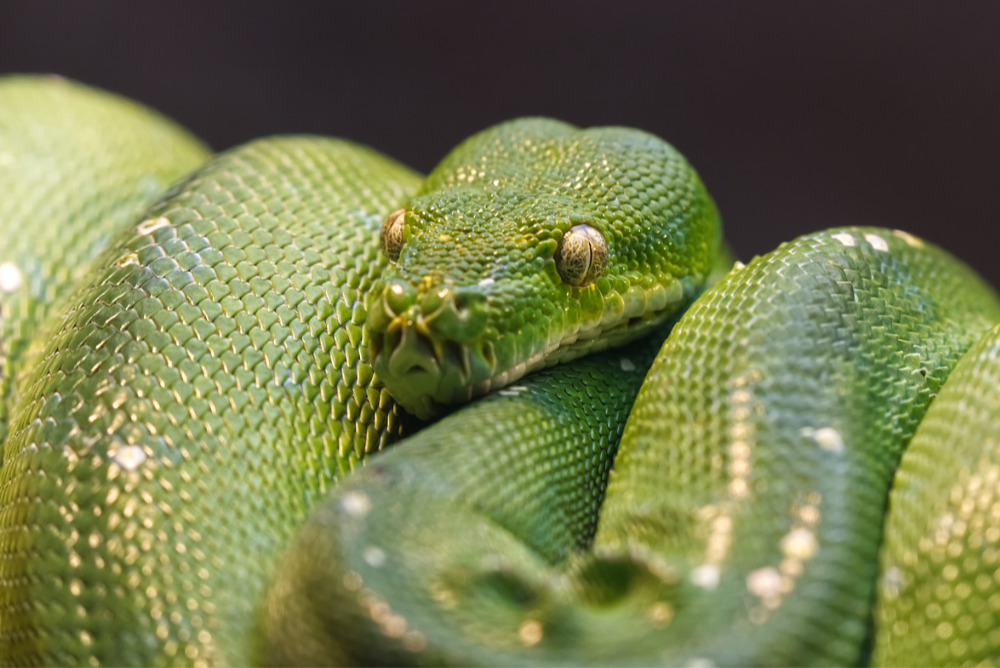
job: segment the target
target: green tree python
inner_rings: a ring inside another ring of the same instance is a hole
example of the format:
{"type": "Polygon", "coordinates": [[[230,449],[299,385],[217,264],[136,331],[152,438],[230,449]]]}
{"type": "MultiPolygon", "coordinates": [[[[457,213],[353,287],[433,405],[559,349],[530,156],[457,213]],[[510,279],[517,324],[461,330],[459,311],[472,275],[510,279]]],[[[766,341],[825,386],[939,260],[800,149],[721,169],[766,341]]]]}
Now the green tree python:
{"type": "Polygon", "coordinates": [[[183,129],[134,103],[57,78],[23,76],[0,79],[0,222],[6,242],[0,268],[3,461],[0,473],[0,663],[16,665],[620,664],[715,665],[985,663],[1000,661],[1000,327],[1000,305],[991,288],[947,252],[899,230],[848,227],[808,234],[726,272],[718,213],[695,171],[672,147],[650,134],[623,128],[580,129],[547,119],[521,119],[489,128],[456,147],[426,178],[370,149],[337,139],[297,135],[259,139],[215,156],[183,129]]]}

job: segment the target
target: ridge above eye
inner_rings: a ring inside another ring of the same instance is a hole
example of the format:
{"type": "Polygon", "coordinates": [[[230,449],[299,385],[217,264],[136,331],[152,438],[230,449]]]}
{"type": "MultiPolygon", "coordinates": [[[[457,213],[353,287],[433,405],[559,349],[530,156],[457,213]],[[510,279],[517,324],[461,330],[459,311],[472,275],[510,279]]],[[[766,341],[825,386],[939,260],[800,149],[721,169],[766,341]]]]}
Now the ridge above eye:
{"type": "Polygon", "coordinates": [[[570,228],[560,240],[554,258],[559,275],[565,283],[575,287],[584,287],[591,284],[599,278],[606,268],[608,256],[607,244],[602,234],[595,228],[587,224],[578,224],[570,228]]]}
{"type": "Polygon", "coordinates": [[[404,221],[406,210],[401,208],[391,213],[383,223],[380,232],[380,243],[381,249],[388,259],[394,262],[398,260],[403,245],[404,237],[404,221]]]}

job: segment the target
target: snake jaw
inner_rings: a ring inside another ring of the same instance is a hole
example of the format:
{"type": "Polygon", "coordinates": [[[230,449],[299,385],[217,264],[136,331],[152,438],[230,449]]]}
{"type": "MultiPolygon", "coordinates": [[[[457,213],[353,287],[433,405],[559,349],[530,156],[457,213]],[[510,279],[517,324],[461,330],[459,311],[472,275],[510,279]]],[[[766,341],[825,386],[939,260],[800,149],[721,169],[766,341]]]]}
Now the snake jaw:
{"type": "Polygon", "coordinates": [[[475,290],[445,286],[421,291],[400,280],[386,282],[369,303],[367,325],[370,334],[372,359],[376,375],[383,381],[396,401],[413,414],[426,419],[441,412],[441,406],[468,400],[488,390],[497,371],[497,357],[493,343],[483,336],[488,324],[486,297],[475,290]]]}
{"type": "Polygon", "coordinates": [[[539,368],[571,360],[582,355],[623,344],[657,327],[697,294],[699,284],[689,276],[647,293],[641,299],[633,290],[622,313],[609,312],[590,327],[577,326],[569,331],[557,328],[555,332],[524,327],[514,335],[497,336],[487,319],[488,298],[465,288],[436,288],[421,295],[417,289],[399,280],[389,281],[369,304],[368,327],[374,370],[395,400],[409,412],[423,419],[439,415],[447,405],[467,401],[508,385],[539,368]]]}
{"type": "Polygon", "coordinates": [[[439,414],[443,405],[466,401],[489,391],[493,385],[491,379],[496,373],[496,358],[491,344],[485,343],[479,346],[466,346],[452,340],[436,340],[420,330],[424,328],[416,324],[411,326],[401,325],[383,334],[373,334],[374,367],[377,376],[385,381],[394,398],[410,412],[423,419],[439,414]]]}

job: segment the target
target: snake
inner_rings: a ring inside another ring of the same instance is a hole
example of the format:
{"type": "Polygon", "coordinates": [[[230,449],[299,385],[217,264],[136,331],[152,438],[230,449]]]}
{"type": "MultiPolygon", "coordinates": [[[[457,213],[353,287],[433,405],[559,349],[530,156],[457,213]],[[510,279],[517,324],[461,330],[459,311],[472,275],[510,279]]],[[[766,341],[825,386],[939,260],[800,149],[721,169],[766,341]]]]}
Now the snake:
{"type": "Polygon", "coordinates": [[[8,240],[0,266],[0,415],[4,438],[0,486],[0,663],[7,665],[105,665],[614,664],[725,665],[985,663],[1000,661],[1000,391],[1000,302],[990,285],[947,251],[898,229],[846,226],[804,235],[744,264],[726,256],[719,213],[694,168],[670,145],[649,133],[621,127],[581,128],[547,118],[516,119],[485,129],[454,148],[426,177],[366,146],[324,136],[284,135],[258,139],[216,154],[176,123],[136,103],[59,77],[25,75],[0,78],[0,225],[8,240]]]}

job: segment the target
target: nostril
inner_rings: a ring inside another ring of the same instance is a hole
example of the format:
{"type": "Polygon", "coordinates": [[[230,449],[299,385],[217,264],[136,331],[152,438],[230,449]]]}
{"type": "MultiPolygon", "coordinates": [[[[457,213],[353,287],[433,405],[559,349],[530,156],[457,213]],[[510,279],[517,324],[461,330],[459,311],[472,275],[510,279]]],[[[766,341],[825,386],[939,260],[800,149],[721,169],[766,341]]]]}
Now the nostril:
{"type": "Polygon", "coordinates": [[[383,293],[386,305],[398,316],[404,313],[417,301],[417,290],[411,285],[402,281],[393,281],[387,284],[383,293]]]}
{"type": "Polygon", "coordinates": [[[485,295],[480,291],[476,289],[463,289],[461,288],[454,291],[452,299],[453,307],[459,313],[480,307],[485,304],[485,295]]]}
{"type": "Polygon", "coordinates": [[[486,297],[474,290],[450,287],[425,295],[420,301],[422,326],[437,340],[443,341],[448,340],[464,345],[472,343],[482,332],[488,320],[486,297]]]}

